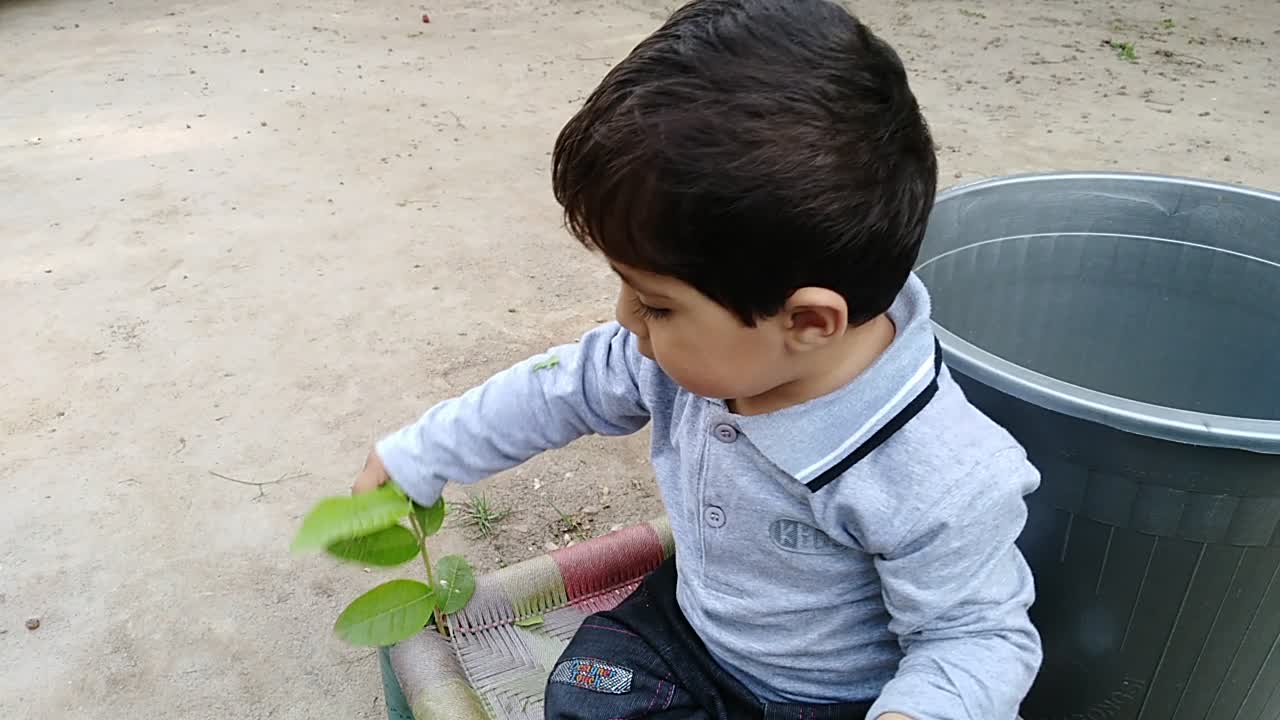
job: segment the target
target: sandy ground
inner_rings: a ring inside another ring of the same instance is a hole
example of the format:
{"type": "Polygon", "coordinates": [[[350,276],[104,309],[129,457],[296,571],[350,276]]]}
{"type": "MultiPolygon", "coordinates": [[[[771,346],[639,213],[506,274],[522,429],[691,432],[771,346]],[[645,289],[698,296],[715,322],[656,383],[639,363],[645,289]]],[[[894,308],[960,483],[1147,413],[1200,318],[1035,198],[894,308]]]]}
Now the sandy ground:
{"type": "MultiPolygon", "coordinates": [[[[548,189],[548,155],[555,133],[599,76],[663,17],[668,2],[443,1],[424,7],[378,2],[0,0],[0,305],[5,341],[0,370],[0,718],[375,718],[383,715],[376,669],[367,651],[344,647],[329,634],[335,613],[376,578],[320,558],[292,558],[285,549],[301,515],[320,495],[344,492],[371,439],[517,359],[573,337],[610,313],[613,285],[600,263],[566,239],[548,189]]],[[[1039,2],[862,2],[861,13],[905,55],[940,144],[944,182],[1036,169],[1144,169],[1280,188],[1280,6],[1271,0],[1039,2]],[[1106,42],[1133,43],[1134,62],[1106,42]]],[[[486,541],[454,516],[436,552],[464,550],[485,569],[567,542],[561,510],[594,533],[659,512],[639,437],[620,442],[584,441],[490,482],[485,489],[496,506],[513,512],[486,541]]]]}

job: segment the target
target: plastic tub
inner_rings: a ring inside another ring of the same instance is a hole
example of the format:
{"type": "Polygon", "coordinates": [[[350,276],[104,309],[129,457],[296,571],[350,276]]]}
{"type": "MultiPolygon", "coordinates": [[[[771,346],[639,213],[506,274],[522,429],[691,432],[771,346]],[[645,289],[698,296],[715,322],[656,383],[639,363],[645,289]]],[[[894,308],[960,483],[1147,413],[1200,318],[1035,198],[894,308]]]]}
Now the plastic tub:
{"type": "Polygon", "coordinates": [[[933,295],[935,319],[948,364],[974,403],[1020,439],[1043,474],[1043,488],[1029,499],[1031,518],[1020,542],[1036,575],[1039,598],[1032,615],[1045,640],[1046,664],[1022,712],[1027,720],[1280,720],[1280,195],[1187,179],[1125,174],[1056,174],[999,179],[960,187],[939,195],[917,270],[933,295]]]}

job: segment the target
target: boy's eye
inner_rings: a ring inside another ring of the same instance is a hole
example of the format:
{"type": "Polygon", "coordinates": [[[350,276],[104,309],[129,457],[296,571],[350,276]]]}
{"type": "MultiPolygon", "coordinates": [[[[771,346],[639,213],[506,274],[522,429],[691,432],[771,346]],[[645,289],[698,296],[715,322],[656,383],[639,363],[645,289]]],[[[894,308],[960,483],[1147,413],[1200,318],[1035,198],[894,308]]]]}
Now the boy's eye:
{"type": "Polygon", "coordinates": [[[636,314],[645,319],[653,319],[653,320],[665,318],[671,314],[671,310],[667,309],[653,307],[644,303],[637,297],[635,300],[635,308],[636,314]]]}

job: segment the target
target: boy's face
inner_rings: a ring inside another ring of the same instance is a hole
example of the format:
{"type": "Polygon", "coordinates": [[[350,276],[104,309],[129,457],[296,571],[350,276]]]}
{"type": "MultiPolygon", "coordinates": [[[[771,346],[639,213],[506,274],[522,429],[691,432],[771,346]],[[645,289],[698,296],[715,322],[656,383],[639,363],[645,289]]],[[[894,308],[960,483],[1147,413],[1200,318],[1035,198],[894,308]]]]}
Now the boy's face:
{"type": "Polygon", "coordinates": [[[763,319],[754,327],[745,326],[738,317],[688,284],[677,279],[640,270],[615,262],[610,264],[622,280],[616,311],[618,321],[638,338],[640,353],[656,362],[677,383],[694,394],[717,399],[735,399],[759,396],[791,380],[787,358],[787,329],[774,319],[763,319]]]}

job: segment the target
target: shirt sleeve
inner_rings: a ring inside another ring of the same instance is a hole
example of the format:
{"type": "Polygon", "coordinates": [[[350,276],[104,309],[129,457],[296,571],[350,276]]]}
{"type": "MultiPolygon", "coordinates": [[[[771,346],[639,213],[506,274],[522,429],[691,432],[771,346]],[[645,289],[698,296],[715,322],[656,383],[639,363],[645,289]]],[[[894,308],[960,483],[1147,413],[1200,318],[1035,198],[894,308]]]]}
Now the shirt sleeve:
{"type": "Polygon", "coordinates": [[[521,463],[546,450],[561,447],[587,434],[622,435],[637,432],[650,418],[640,390],[640,357],[634,336],[615,322],[589,331],[579,342],[554,348],[498,374],[459,397],[436,404],[416,422],[382,439],[375,448],[393,481],[419,504],[429,505],[438,499],[447,480],[469,484],[521,463]]]}
{"type": "Polygon", "coordinates": [[[1035,596],[1031,570],[1014,544],[1026,521],[1025,495],[1037,487],[1039,476],[1019,448],[1001,453],[956,481],[934,513],[929,511],[893,550],[879,555],[876,561],[893,634],[897,635],[905,655],[894,678],[885,687],[868,718],[895,711],[917,720],[1014,720],[1038,670],[1042,656],[1040,639],[1027,614],[1035,596]]]}

